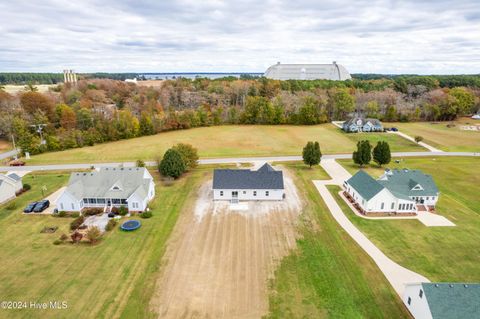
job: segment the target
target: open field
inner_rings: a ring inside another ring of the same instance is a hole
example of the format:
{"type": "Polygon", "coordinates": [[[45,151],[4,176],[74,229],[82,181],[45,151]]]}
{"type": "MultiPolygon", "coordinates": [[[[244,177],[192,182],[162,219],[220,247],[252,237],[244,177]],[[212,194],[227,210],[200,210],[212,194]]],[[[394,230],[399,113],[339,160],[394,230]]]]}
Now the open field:
{"type": "MultiPolygon", "coordinates": [[[[5,90],[6,92],[11,94],[15,94],[19,92],[24,92],[25,90],[25,85],[5,85],[5,90]]],[[[45,93],[43,92],[48,92],[49,89],[57,86],[57,84],[41,84],[37,85],[33,85],[38,89],[38,92],[45,93]]]]}
{"type": "Polygon", "coordinates": [[[349,153],[353,151],[358,139],[384,140],[390,143],[392,151],[423,151],[426,150],[414,143],[392,134],[376,133],[346,134],[331,124],[313,126],[242,126],[236,125],[207,127],[161,133],[156,135],[101,144],[95,146],[50,153],[33,156],[29,163],[36,164],[58,163],[60,158],[62,163],[99,162],[147,160],[152,160],[162,156],[166,149],[179,142],[191,144],[198,148],[200,157],[264,156],[283,155],[299,155],[307,141],[319,141],[323,154],[344,153],[349,153]]]}
{"type": "Polygon", "coordinates": [[[301,217],[301,222],[298,228],[301,239],[297,240],[297,249],[282,260],[271,283],[270,298],[270,312],[267,318],[407,318],[408,315],[401,301],[377,267],[373,262],[339,226],[328,211],[319,194],[311,181],[311,176],[330,178],[319,166],[311,170],[298,163],[294,163],[287,166],[295,173],[297,187],[305,200],[304,212],[301,217]]]}
{"type": "Polygon", "coordinates": [[[247,211],[231,211],[227,201],[212,202],[212,183],[210,179],[204,182],[197,194],[195,207],[183,212],[176,226],[164,258],[166,265],[157,282],[156,294],[152,302],[152,308],[158,312],[160,318],[260,318],[268,312],[268,280],[281,259],[296,247],[296,227],[302,206],[291,178],[285,176],[286,192],[286,201],[258,202],[249,202],[247,211]]]}
{"type": "MultiPolygon", "coordinates": [[[[351,221],[359,228],[386,254],[395,261],[404,266],[427,277],[433,281],[455,281],[476,282],[480,281],[480,235],[478,231],[480,227],[480,203],[478,196],[480,181],[479,175],[475,173],[480,165],[480,159],[476,158],[408,158],[400,164],[389,165],[390,168],[403,168],[420,169],[425,172],[432,175],[441,193],[437,208],[438,212],[456,224],[456,227],[426,227],[417,220],[368,220],[355,216],[344,202],[337,196],[338,188],[332,189],[332,193],[340,204],[351,221]]],[[[340,160],[341,164],[352,173],[359,169],[348,160],[340,160]]],[[[369,167],[365,170],[374,176],[379,176],[383,170],[375,167],[369,167]]]]}
{"type": "Polygon", "coordinates": [[[0,139],[0,153],[8,151],[12,149],[12,145],[7,141],[2,139],[0,139]]]}
{"type": "Polygon", "coordinates": [[[32,185],[32,189],[15,200],[17,204],[16,210],[7,210],[5,205],[0,207],[0,245],[2,270],[0,274],[0,296],[5,300],[46,302],[51,301],[67,301],[68,310],[0,310],[0,317],[17,318],[130,318],[134,317],[141,318],[155,317],[149,309],[149,301],[153,293],[154,279],[160,266],[160,261],[165,249],[165,244],[175,224],[180,212],[195,192],[199,182],[207,171],[202,168],[190,173],[170,186],[162,186],[157,177],[157,195],[152,205],[153,217],[142,221],[142,226],[138,231],[127,233],[116,229],[106,235],[102,242],[95,246],[67,244],[56,246],[51,243],[63,233],[67,233],[71,218],[58,218],[47,216],[24,215],[19,212],[28,201],[41,199],[41,185],[46,185],[49,193],[66,183],[68,174],[35,174],[35,178],[25,176],[24,181],[32,185]],[[53,234],[41,234],[40,230],[45,226],[58,226],[59,230],[53,234]]]}
{"type": "Polygon", "coordinates": [[[437,122],[434,124],[430,122],[400,123],[388,123],[388,126],[395,126],[402,132],[414,137],[419,135],[423,137],[425,143],[445,151],[467,151],[476,152],[480,151],[480,131],[469,131],[461,130],[459,127],[467,123],[480,125],[480,121],[467,118],[463,118],[453,122],[437,122]],[[447,127],[448,124],[454,124],[454,127],[447,127]]]}

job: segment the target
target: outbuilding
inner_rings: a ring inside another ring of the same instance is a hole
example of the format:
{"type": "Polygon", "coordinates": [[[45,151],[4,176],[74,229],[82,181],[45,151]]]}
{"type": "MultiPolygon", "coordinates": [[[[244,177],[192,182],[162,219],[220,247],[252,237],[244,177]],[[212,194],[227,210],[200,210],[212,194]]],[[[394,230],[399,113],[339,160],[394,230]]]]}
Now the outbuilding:
{"type": "Polygon", "coordinates": [[[14,173],[9,173],[5,174],[0,174],[0,204],[8,201],[15,198],[16,196],[23,188],[22,178],[18,175],[14,173]]]}
{"type": "Polygon", "coordinates": [[[248,169],[215,169],[213,181],[213,200],[225,200],[235,202],[239,201],[283,200],[285,195],[283,176],[283,172],[273,169],[270,165],[266,163],[256,171],[248,169]]]}

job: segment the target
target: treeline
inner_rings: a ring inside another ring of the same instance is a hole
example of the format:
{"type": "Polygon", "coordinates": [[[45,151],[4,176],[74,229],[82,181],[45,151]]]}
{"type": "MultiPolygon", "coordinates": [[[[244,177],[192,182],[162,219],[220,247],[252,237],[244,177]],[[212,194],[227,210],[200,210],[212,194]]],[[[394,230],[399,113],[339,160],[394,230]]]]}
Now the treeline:
{"type": "Polygon", "coordinates": [[[154,134],[164,131],[225,124],[266,124],[279,125],[283,124],[310,125],[329,122],[333,120],[345,120],[356,113],[386,121],[452,120],[459,116],[475,113],[479,108],[480,90],[472,87],[441,88],[438,79],[423,77],[399,77],[394,80],[356,80],[343,82],[327,81],[281,81],[265,79],[186,79],[164,80],[160,87],[150,87],[106,79],[81,79],[75,86],[61,84],[54,90],[44,93],[35,92],[33,86],[27,86],[28,91],[11,95],[0,89],[0,136],[9,137],[14,136],[18,145],[24,150],[33,154],[49,151],[55,151],[129,138],[154,134]]]}

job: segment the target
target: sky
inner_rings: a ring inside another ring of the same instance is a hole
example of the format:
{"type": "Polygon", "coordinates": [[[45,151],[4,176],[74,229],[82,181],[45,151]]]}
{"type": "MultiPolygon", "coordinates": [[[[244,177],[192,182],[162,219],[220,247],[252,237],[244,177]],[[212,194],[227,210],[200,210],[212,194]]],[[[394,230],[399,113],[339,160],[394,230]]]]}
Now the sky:
{"type": "Polygon", "coordinates": [[[60,72],[66,68],[81,72],[264,72],[268,66],[277,63],[330,63],[334,61],[345,66],[351,73],[416,74],[480,74],[480,0],[414,0],[400,1],[378,0],[269,0],[265,1],[171,0],[142,1],[128,0],[75,1],[69,0],[0,0],[0,72],[60,72]]]}

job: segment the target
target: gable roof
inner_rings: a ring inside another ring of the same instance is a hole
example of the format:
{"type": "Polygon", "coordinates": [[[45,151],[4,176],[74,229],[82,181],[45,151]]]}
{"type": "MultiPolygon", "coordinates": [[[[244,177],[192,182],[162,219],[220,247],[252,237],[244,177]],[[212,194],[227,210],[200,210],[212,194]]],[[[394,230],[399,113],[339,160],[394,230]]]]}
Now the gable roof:
{"type": "Polygon", "coordinates": [[[361,122],[360,126],[363,126],[369,122],[374,126],[380,127],[382,126],[381,122],[377,119],[369,118],[364,118],[360,116],[356,116],[344,122],[343,126],[346,127],[353,125],[358,126],[357,123],[358,122],[360,121],[361,122]]]}
{"type": "Polygon", "coordinates": [[[368,174],[362,170],[360,170],[348,180],[347,179],[347,183],[353,187],[360,195],[363,199],[368,200],[372,198],[377,194],[384,189],[384,186],[380,184],[377,180],[374,179],[368,174]]]}
{"type": "Polygon", "coordinates": [[[247,169],[214,169],[213,185],[213,189],[284,189],[283,172],[274,170],[270,165],[266,163],[262,167],[255,171],[247,169]]]}
{"type": "Polygon", "coordinates": [[[423,173],[419,170],[402,169],[402,170],[395,169],[390,171],[382,176],[379,182],[394,194],[398,193],[408,197],[413,196],[437,196],[439,191],[431,176],[423,173]],[[421,189],[413,189],[418,185],[420,185],[421,189]]]}
{"type": "Polygon", "coordinates": [[[422,287],[428,303],[433,319],[445,319],[468,318],[480,318],[480,284],[460,283],[422,283],[422,287]]]}
{"type": "Polygon", "coordinates": [[[98,171],[79,173],[72,173],[66,191],[79,200],[86,198],[113,198],[126,199],[136,192],[140,194],[148,194],[151,180],[151,176],[145,168],[102,168],[98,171]],[[114,185],[120,186],[119,190],[112,190],[114,185]],[[143,188],[143,191],[138,190],[143,188]]]}

